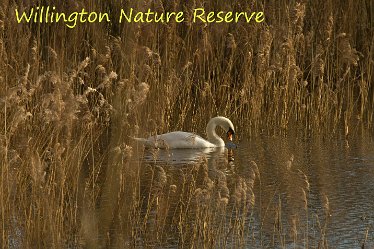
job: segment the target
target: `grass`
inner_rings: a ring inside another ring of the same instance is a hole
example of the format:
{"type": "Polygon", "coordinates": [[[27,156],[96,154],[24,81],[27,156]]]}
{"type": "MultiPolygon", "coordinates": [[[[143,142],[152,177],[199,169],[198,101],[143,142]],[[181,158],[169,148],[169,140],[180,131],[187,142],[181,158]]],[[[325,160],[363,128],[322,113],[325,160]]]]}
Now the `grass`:
{"type": "MultiPolygon", "coordinates": [[[[0,3],[0,161],[1,165],[0,184],[1,229],[0,244],[5,248],[18,247],[59,248],[71,246],[92,248],[111,247],[162,246],[174,237],[182,247],[242,247],[246,242],[247,217],[251,215],[253,203],[253,184],[260,174],[248,172],[251,178],[237,179],[230,185],[220,172],[218,179],[209,179],[205,162],[193,167],[170,173],[166,167],[143,167],[131,161],[133,150],[130,146],[129,136],[140,136],[180,129],[201,131],[211,116],[226,115],[240,128],[241,134],[278,133],[286,134],[296,129],[305,134],[330,133],[348,136],[360,129],[372,129],[374,108],[373,71],[374,36],[373,21],[373,3],[369,1],[274,1],[210,1],[203,4],[207,10],[264,10],[267,22],[260,24],[193,24],[188,20],[181,24],[112,24],[95,23],[70,29],[61,23],[53,25],[17,24],[14,17],[14,8],[26,9],[46,2],[6,0],[0,3]],[[168,173],[177,175],[180,182],[171,182],[168,173]],[[147,185],[142,186],[143,178],[151,179],[147,185]]],[[[118,14],[120,8],[179,10],[187,12],[203,5],[197,2],[171,1],[138,2],[77,0],[61,3],[61,10],[68,12],[83,8],[118,14]]],[[[273,217],[281,217],[279,208],[273,217]]]]}

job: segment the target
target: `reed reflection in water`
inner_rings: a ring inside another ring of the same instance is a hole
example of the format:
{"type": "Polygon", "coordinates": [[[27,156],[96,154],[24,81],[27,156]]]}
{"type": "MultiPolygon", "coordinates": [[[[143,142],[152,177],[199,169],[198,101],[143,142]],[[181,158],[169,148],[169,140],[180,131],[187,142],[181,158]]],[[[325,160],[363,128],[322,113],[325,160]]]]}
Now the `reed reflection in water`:
{"type": "MultiPolygon", "coordinates": [[[[237,149],[179,150],[144,151],[141,147],[123,145],[110,152],[110,162],[104,174],[92,174],[89,172],[100,172],[99,168],[77,174],[78,189],[76,213],[72,213],[80,223],[78,227],[69,227],[71,239],[58,244],[46,237],[39,241],[41,247],[84,248],[221,248],[372,248],[374,244],[374,144],[371,136],[351,137],[348,141],[338,139],[330,140],[319,138],[307,139],[263,136],[239,141],[237,149]]],[[[19,218],[15,217],[10,222],[15,232],[8,235],[10,248],[21,248],[27,245],[24,239],[29,237],[19,218]]],[[[48,195],[49,188],[43,186],[34,190],[33,195],[48,195]]],[[[50,200],[43,197],[37,207],[47,208],[50,200]]]]}
{"type": "Polygon", "coordinates": [[[141,159],[140,170],[140,205],[137,219],[142,220],[142,225],[135,229],[137,238],[134,245],[141,246],[175,246],[216,247],[296,248],[354,248],[374,245],[373,225],[374,221],[374,145],[372,140],[363,138],[350,139],[348,147],[346,140],[301,139],[277,137],[262,137],[240,142],[238,149],[206,150],[193,150],[147,151],[141,159]]]}

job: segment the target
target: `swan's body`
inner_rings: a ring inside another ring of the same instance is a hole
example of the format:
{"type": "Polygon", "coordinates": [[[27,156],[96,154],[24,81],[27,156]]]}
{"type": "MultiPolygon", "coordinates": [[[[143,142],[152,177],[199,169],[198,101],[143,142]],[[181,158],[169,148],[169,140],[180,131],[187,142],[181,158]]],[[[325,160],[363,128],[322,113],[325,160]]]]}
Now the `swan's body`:
{"type": "Polygon", "coordinates": [[[201,148],[224,147],[226,142],[216,134],[215,129],[218,126],[222,127],[227,133],[229,139],[231,140],[231,138],[234,133],[234,127],[231,121],[224,117],[219,116],[211,119],[208,123],[206,129],[208,141],[199,136],[193,133],[186,132],[180,131],[176,131],[159,135],[153,136],[146,139],[142,138],[134,138],[143,143],[146,147],[157,148],[167,148],[171,149],[184,148],[201,148]]]}

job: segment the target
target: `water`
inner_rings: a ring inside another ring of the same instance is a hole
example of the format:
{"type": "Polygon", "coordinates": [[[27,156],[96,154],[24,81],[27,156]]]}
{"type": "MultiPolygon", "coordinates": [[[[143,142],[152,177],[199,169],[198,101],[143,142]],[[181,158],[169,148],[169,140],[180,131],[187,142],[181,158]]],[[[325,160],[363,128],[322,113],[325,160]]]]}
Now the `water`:
{"type": "MultiPolygon", "coordinates": [[[[329,204],[329,214],[327,220],[326,235],[329,246],[333,248],[360,248],[365,239],[367,229],[368,231],[368,243],[373,247],[374,237],[373,229],[374,216],[374,145],[372,140],[363,138],[350,139],[348,143],[343,140],[306,139],[302,140],[279,138],[264,138],[242,145],[242,149],[238,151],[237,155],[239,159],[242,153],[250,147],[250,151],[247,158],[251,158],[257,162],[261,170],[262,183],[267,190],[283,196],[294,195],[293,191],[299,186],[296,181],[288,182],[292,173],[299,169],[306,174],[310,187],[308,195],[308,222],[311,233],[315,230],[318,238],[317,217],[324,223],[324,208],[327,196],[329,204]],[[285,163],[293,153],[294,159],[291,170],[285,170],[285,163]]],[[[284,213],[295,212],[294,200],[290,198],[284,205],[284,213]]],[[[270,199],[264,190],[263,199],[270,199]]],[[[246,163],[244,158],[240,164],[246,163]]],[[[300,223],[306,222],[305,218],[300,223]]],[[[298,196],[293,196],[294,199],[298,196]]]]}
{"type": "MultiPolygon", "coordinates": [[[[215,175],[223,174],[229,191],[227,208],[225,210],[226,218],[222,220],[228,226],[235,214],[231,205],[238,179],[248,179],[251,175],[248,171],[252,161],[257,164],[260,177],[256,177],[253,191],[255,198],[255,205],[245,219],[245,233],[238,245],[234,235],[229,239],[225,240],[225,247],[266,248],[316,248],[324,246],[331,248],[374,248],[374,145],[373,138],[369,136],[353,137],[348,140],[339,139],[310,138],[306,139],[262,136],[248,140],[235,141],[238,147],[234,149],[221,149],[158,151],[147,152],[142,157],[142,165],[158,165],[166,169],[168,176],[168,181],[176,183],[180,182],[178,171],[187,170],[203,160],[207,160],[208,170],[208,176],[212,179],[216,179],[215,175]]],[[[168,240],[162,247],[175,247],[181,244],[181,235],[177,233],[170,233],[168,240]]],[[[220,195],[224,204],[226,200],[220,191],[220,195]]],[[[219,226],[224,227],[221,221],[219,226]]],[[[146,191],[142,192],[146,196],[146,191]]]]}

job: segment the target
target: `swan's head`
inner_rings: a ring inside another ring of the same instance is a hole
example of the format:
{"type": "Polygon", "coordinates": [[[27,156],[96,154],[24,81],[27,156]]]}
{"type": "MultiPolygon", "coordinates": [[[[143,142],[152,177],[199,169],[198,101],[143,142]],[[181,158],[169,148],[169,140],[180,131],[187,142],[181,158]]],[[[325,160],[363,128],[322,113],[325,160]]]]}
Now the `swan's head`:
{"type": "Polygon", "coordinates": [[[233,137],[235,134],[234,130],[230,127],[226,134],[227,134],[227,136],[228,140],[232,141],[233,137]]]}
{"type": "Polygon", "coordinates": [[[213,118],[209,121],[207,128],[207,131],[211,126],[213,129],[217,126],[221,126],[219,127],[223,128],[226,133],[228,140],[232,141],[233,137],[233,136],[235,133],[234,125],[232,123],[228,118],[220,116],[213,118]]]}

